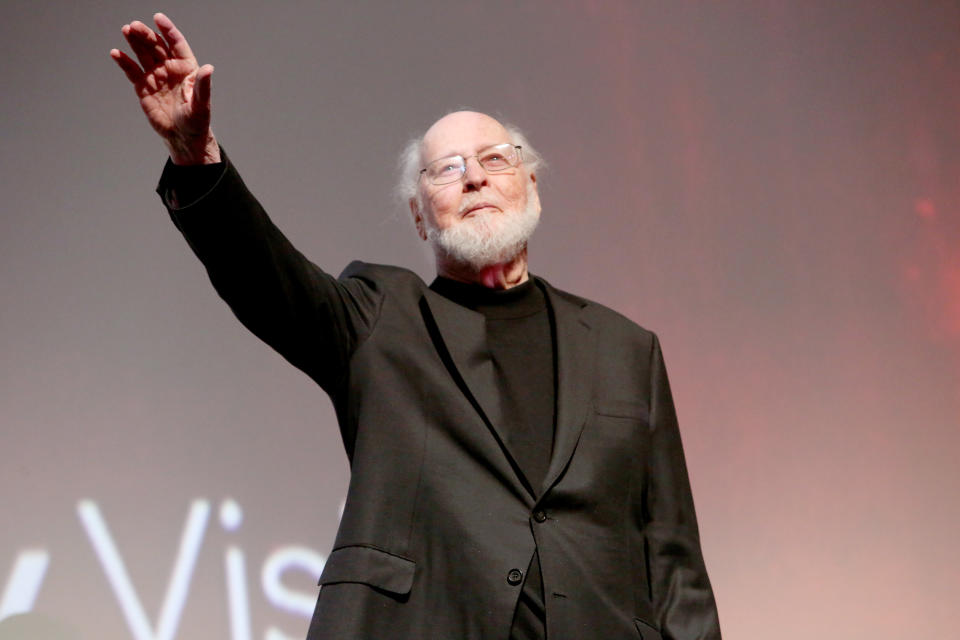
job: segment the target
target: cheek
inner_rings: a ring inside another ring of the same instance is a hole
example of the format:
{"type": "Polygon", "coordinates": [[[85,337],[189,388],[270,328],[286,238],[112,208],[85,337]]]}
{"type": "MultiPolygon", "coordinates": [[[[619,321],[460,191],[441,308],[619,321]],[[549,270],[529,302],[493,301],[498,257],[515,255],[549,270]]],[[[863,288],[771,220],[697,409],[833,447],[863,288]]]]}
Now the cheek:
{"type": "Polygon", "coordinates": [[[504,199],[507,202],[514,208],[520,209],[526,206],[527,200],[527,194],[526,190],[522,184],[511,184],[502,191],[504,199]]]}
{"type": "Polygon", "coordinates": [[[511,173],[495,174],[495,180],[491,180],[491,185],[503,203],[513,208],[525,206],[527,201],[527,189],[526,187],[528,178],[522,173],[511,173]]]}
{"type": "Polygon", "coordinates": [[[443,228],[447,226],[447,221],[450,220],[459,209],[460,198],[458,193],[447,190],[441,190],[432,194],[427,198],[426,205],[426,212],[436,227],[443,228]]]}

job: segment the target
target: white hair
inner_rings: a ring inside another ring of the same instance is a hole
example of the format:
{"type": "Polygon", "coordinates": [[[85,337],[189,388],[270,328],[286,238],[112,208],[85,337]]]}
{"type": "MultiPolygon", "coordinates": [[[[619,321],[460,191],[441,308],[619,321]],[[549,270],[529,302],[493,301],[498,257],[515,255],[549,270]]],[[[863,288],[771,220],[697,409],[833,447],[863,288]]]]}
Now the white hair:
{"type": "MultiPolygon", "coordinates": [[[[395,189],[395,193],[403,211],[408,211],[408,202],[414,198],[420,206],[418,184],[421,168],[421,153],[424,134],[409,140],[403,149],[398,160],[398,169],[399,177],[395,189]]],[[[535,150],[521,130],[513,124],[503,123],[512,144],[520,146],[523,165],[531,173],[545,164],[540,154],[535,150]]]]}
{"type": "Polygon", "coordinates": [[[527,199],[526,207],[514,215],[505,216],[497,213],[483,210],[474,212],[458,224],[442,229],[435,227],[429,217],[424,217],[423,222],[427,237],[436,254],[447,261],[479,271],[489,266],[511,261],[524,250],[539,221],[540,211],[532,180],[526,182],[527,199]]]}

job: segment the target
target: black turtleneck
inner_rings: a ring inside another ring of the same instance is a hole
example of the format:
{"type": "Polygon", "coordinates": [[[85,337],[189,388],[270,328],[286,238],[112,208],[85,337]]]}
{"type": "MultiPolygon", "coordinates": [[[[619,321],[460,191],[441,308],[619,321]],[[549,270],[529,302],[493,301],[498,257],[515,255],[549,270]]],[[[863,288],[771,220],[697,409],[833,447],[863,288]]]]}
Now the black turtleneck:
{"type": "Polygon", "coordinates": [[[553,346],[548,308],[545,296],[532,279],[510,289],[498,290],[439,277],[431,285],[431,289],[456,303],[482,314],[486,317],[487,343],[496,374],[497,388],[501,403],[502,424],[495,425],[506,440],[506,444],[537,497],[545,478],[552,450],[555,406],[553,346]]]}
{"type": "MultiPolygon", "coordinates": [[[[501,402],[502,424],[496,425],[505,439],[507,446],[535,494],[539,497],[552,452],[555,418],[555,373],[554,340],[549,309],[545,295],[532,279],[522,284],[506,290],[496,290],[439,277],[431,285],[431,289],[456,303],[482,314],[486,318],[487,343],[495,369],[497,387],[501,402]]],[[[518,603],[510,636],[511,640],[537,640],[545,637],[545,614],[539,557],[534,552],[518,603]]]]}

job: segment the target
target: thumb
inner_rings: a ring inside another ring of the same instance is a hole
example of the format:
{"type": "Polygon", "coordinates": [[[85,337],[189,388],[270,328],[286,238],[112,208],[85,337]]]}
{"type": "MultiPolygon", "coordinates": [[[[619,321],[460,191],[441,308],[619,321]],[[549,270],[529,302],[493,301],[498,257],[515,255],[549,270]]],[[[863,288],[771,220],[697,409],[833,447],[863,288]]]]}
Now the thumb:
{"type": "Polygon", "coordinates": [[[211,90],[212,74],[214,70],[213,65],[207,64],[198,69],[195,81],[192,98],[192,109],[196,115],[202,115],[205,119],[209,119],[211,110],[211,90]]]}

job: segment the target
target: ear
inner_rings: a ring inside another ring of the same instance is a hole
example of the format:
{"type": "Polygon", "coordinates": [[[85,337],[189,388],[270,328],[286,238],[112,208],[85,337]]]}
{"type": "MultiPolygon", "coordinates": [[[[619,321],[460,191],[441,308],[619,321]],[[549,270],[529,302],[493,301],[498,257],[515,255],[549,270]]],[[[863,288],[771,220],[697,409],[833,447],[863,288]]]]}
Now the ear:
{"type": "Polygon", "coordinates": [[[530,182],[527,189],[528,201],[532,201],[535,202],[538,213],[542,211],[536,180],[536,175],[530,172],[529,177],[530,182]]]}
{"type": "Polygon", "coordinates": [[[427,236],[423,218],[416,197],[409,199],[409,205],[411,213],[412,214],[415,227],[420,238],[425,241],[427,240],[427,236]]]}

